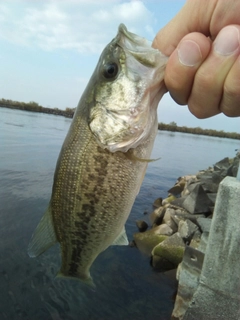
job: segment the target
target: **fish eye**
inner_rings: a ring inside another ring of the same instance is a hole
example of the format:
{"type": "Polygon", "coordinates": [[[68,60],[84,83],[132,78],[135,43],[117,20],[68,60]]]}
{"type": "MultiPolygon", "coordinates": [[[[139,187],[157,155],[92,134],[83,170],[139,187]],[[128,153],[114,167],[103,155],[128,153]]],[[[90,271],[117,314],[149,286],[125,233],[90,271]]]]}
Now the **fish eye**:
{"type": "Polygon", "coordinates": [[[117,63],[113,62],[109,63],[106,63],[103,67],[103,76],[107,79],[112,79],[116,77],[118,73],[119,68],[118,67],[117,63]]]}

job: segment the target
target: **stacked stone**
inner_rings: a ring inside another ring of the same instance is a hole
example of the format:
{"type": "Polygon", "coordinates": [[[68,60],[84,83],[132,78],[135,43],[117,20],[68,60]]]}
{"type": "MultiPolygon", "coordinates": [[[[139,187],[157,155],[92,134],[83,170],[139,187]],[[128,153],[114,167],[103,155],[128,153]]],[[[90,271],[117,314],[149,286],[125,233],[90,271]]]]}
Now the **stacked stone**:
{"type": "Polygon", "coordinates": [[[150,214],[149,218],[152,228],[147,230],[148,226],[145,221],[136,221],[140,232],[133,234],[134,242],[140,250],[152,258],[152,266],[157,269],[163,271],[175,269],[182,260],[184,252],[186,247],[197,249],[201,252],[205,252],[217,193],[219,184],[226,176],[231,176],[236,177],[240,158],[239,152],[234,159],[225,158],[206,170],[202,170],[195,175],[184,176],[178,179],[176,183],[168,192],[169,194],[167,198],[163,200],[159,198],[154,202],[155,210],[150,214]]]}

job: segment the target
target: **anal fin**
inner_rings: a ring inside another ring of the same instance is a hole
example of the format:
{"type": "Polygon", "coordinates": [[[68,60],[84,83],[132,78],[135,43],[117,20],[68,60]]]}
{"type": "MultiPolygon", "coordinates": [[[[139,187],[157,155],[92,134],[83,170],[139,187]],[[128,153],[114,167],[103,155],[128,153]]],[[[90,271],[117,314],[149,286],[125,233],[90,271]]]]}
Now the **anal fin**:
{"type": "Polygon", "coordinates": [[[57,240],[54,229],[52,221],[51,211],[51,207],[50,205],[40,221],[32,236],[32,238],[29,244],[28,249],[28,255],[31,257],[37,257],[48,249],[55,244],[56,244],[57,240]]]}
{"type": "Polygon", "coordinates": [[[113,245],[128,245],[129,243],[125,228],[124,226],[122,230],[120,233],[117,237],[112,244],[113,245]]]}

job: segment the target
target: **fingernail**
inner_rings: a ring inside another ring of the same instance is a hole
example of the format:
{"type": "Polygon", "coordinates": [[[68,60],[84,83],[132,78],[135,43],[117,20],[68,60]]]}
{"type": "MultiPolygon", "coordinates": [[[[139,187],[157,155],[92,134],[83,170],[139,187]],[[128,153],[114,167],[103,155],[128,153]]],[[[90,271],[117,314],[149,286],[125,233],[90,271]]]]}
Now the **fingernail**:
{"type": "Polygon", "coordinates": [[[202,61],[202,56],[199,45],[195,42],[191,40],[184,40],[182,41],[181,41],[177,49],[179,61],[184,65],[187,66],[193,66],[197,64],[202,61]]]}
{"type": "Polygon", "coordinates": [[[221,30],[214,42],[214,49],[218,54],[225,55],[230,55],[236,51],[239,47],[239,32],[237,28],[233,26],[228,26],[221,30]]]}

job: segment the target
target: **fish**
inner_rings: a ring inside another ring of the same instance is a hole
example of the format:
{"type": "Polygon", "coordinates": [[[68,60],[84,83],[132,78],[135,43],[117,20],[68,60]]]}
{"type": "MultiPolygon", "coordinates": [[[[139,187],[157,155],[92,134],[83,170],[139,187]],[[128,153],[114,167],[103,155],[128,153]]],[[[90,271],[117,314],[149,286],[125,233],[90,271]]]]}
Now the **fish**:
{"type": "Polygon", "coordinates": [[[61,259],[61,265],[57,277],[78,279],[91,286],[95,286],[90,273],[90,268],[97,256],[111,245],[128,245],[125,224],[142,183],[158,128],[157,107],[162,96],[166,91],[163,79],[167,58],[159,51],[151,47],[151,42],[133,33],[129,32],[124,24],[120,24],[117,35],[104,49],[86,88],[81,97],[59,155],[56,165],[53,181],[52,192],[48,207],[33,234],[28,247],[28,256],[37,257],[56,243],[60,243],[61,259]]]}

